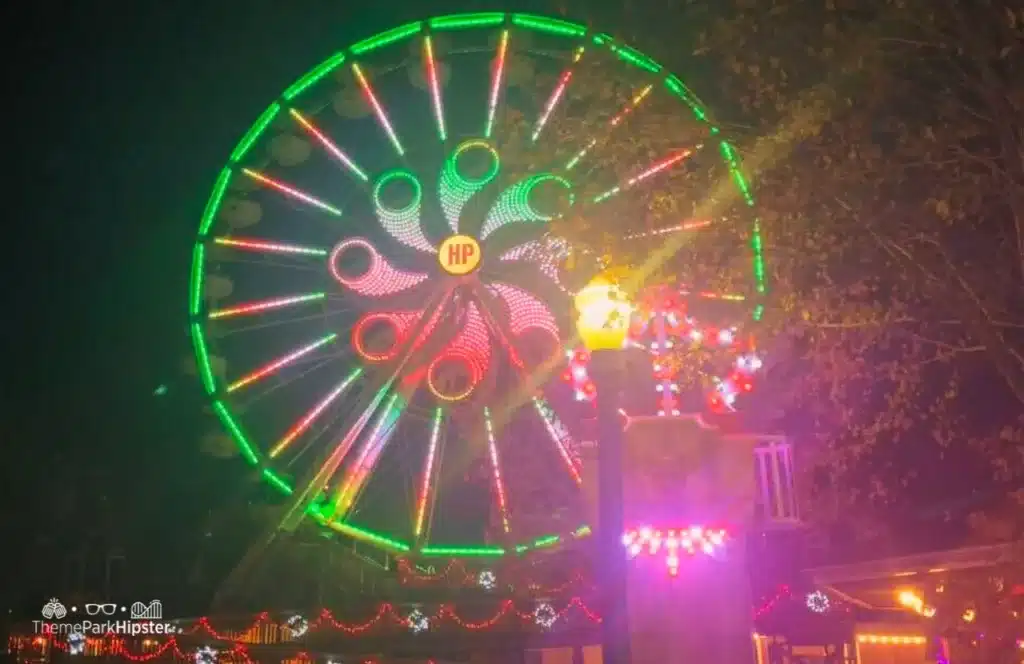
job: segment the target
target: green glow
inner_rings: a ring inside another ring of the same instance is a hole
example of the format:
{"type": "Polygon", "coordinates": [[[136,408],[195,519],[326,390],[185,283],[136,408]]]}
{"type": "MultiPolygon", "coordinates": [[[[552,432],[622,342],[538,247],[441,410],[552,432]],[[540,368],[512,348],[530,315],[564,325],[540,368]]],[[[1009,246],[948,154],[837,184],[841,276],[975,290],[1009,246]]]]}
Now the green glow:
{"type": "MultiPolygon", "coordinates": [[[[703,122],[708,122],[706,112],[691,91],[674,75],[670,75],[665,80],[665,85],[667,89],[686,103],[692,110],[696,118],[703,122]]],[[[718,133],[717,128],[713,128],[711,133],[718,133]]]]}
{"type": "Polygon", "coordinates": [[[531,546],[534,548],[548,548],[557,545],[561,540],[561,536],[555,535],[545,536],[534,541],[531,546]]]}
{"type": "Polygon", "coordinates": [[[406,213],[415,209],[418,209],[422,199],[422,188],[418,179],[415,175],[408,171],[399,169],[387,172],[379,178],[374,188],[373,195],[375,205],[380,209],[397,214],[406,213]],[[404,180],[410,183],[413,189],[413,196],[410,202],[405,206],[401,208],[391,208],[383,204],[381,200],[381,194],[384,187],[393,180],[404,180]]]}
{"type": "Polygon", "coordinates": [[[425,557],[499,557],[506,554],[506,550],[500,547],[486,546],[432,546],[421,549],[420,554],[425,557]]]}
{"type": "Polygon", "coordinates": [[[230,156],[230,163],[236,163],[243,159],[256,141],[274,120],[280,112],[282,108],[280,104],[276,102],[269,107],[264,112],[249,129],[240,141],[230,156]]]}
{"type": "Polygon", "coordinates": [[[351,51],[357,55],[362,55],[376,49],[405,39],[419,33],[422,29],[422,22],[414,22],[397,27],[359,42],[351,47],[351,51]]]}
{"type": "Polygon", "coordinates": [[[222,401],[218,400],[213,403],[213,409],[227,431],[232,435],[245,459],[252,465],[258,465],[259,460],[254,448],[243,431],[240,426],[222,401]]]}
{"type": "Polygon", "coordinates": [[[445,162],[439,180],[439,197],[443,213],[453,231],[458,231],[458,222],[463,208],[470,198],[496,177],[500,169],[500,160],[497,153],[487,142],[475,139],[462,143],[445,162]],[[492,165],[489,171],[477,179],[468,178],[459,171],[458,164],[461,155],[471,149],[488,150],[491,156],[492,165]]]}
{"type": "Polygon", "coordinates": [[[613,38],[606,34],[600,34],[593,37],[594,43],[600,45],[605,45],[622,60],[633,65],[652,73],[658,73],[662,71],[662,67],[650,58],[629,46],[617,43],[613,38]]]}
{"type": "Polygon", "coordinates": [[[401,553],[407,553],[411,551],[411,547],[407,544],[398,540],[378,534],[366,529],[341,522],[325,520],[325,522],[331,528],[341,533],[349,536],[355,539],[359,540],[401,553]]]}
{"type": "Polygon", "coordinates": [[[514,14],[512,18],[512,23],[517,26],[547,33],[573,37],[582,37],[588,32],[584,26],[566,21],[528,14],[514,14]]]}
{"type": "MultiPolygon", "coordinates": [[[[767,292],[766,281],[766,271],[763,253],[763,243],[760,226],[760,220],[755,216],[752,227],[751,246],[753,254],[753,272],[755,280],[755,287],[758,293],[763,295],[767,292]]],[[[753,207],[755,203],[752,191],[740,167],[739,158],[733,146],[725,141],[721,141],[720,150],[728,165],[733,181],[743,196],[745,201],[749,207],[753,207]]],[[[753,314],[755,320],[760,320],[763,316],[763,306],[758,306],[753,314]]]]}
{"type": "Polygon", "coordinates": [[[430,28],[436,30],[453,30],[493,26],[502,24],[505,19],[504,13],[496,12],[486,12],[482,13],[451,15],[430,19],[429,24],[430,28]]]}
{"type": "Polygon", "coordinates": [[[480,232],[480,238],[484,239],[500,227],[512,222],[543,222],[550,221],[552,216],[539,213],[530,203],[530,195],[535,188],[545,182],[555,182],[561,185],[571,192],[572,186],[570,182],[564,178],[551,174],[539,174],[528,177],[505,190],[498,198],[489,212],[480,232]]]}
{"type": "Polygon", "coordinates": [[[193,258],[191,270],[189,302],[189,312],[191,316],[198,316],[202,305],[203,275],[203,271],[205,260],[205,245],[201,242],[197,242],[193,250],[193,258]]]}
{"type": "Polygon", "coordinates": [[[213,395],[216,390],[216,386],[211,363],[202,328],[198,323],[193,323],[191,327],[191,331],[194,348],[196,355],[197,367],[204,388],[208,394],[213,395]]]}
{"type": "Polygon", "coordinates": [[[230,167],[225,167],[219,174],[210,197],[204,210],[200,225],[199,236],[206,236],[215,221],[217,213],[220,207],[232,174],[230,167]]]}
{"type": "Polygon", "coordinates": [[[277,475],[270,469],[265,468],[262,473],[262,475],[268,482],[286,495],[293,495],[293,488],[285,481],[277,475]]]}
{"type": "Polygon", "coordinates": [[[346,58],[345,53],[339,52],[329,58],[303,76],[289,87],[281,97],[286,101],[290,101],[309,88],[343,64],[346,58]]]}

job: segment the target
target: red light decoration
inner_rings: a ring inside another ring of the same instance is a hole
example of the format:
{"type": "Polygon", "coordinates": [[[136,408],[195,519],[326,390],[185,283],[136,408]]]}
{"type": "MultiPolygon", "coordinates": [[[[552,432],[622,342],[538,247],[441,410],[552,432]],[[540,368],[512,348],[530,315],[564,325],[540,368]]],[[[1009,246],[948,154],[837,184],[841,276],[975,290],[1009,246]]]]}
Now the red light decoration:
{"type": "Polygon", "coordinates": [[[377,312],[366,314],[357,322],[352,331],[352,343],[357,353],[366,360],[373,362],[387,361],[394,358],[401,344],[423,312],[405,311],[403,312],[377,312]],[[384,322],[392,327],[394,335],[394,341],[388,350],[383,352],[370,352],[366,347],[364,341],[364,335],[374,324],[384,322]]]}
{"type": "Polygon", "coordinates": [[[427,279],[427,273],[409,272],[395,268],[377,251],[370,242],[362,238],[353,238],[338,244],[331,253],[328,264],[331,274],[338,283],[361,295],[379,297],[396,293],[410,288],[419,284],[427,279]],[[364,249],[369,255],[369,266],[365,273],[358,276],[349,276],[339,269],[338,261],[345,252],[354,248],[364,249]]]}
{"type": "Polygon", "coordinates": [[[472,303],[467,306],[465,323],[457,335],[449,344],[430,364],[427,371],[427,379],[428,387],[437,398],[447,401],[459,401],[469,396],[482,379],[489,365],[491,348],[487,326],[476,304],[472,303]],[[437,386],[435,372],[445,362],[462,362],[469,372],[469,379],[463,391],[451,394],[443,391],[437,386]]]}
{"type": "MultiPolygon", "coordinates": [[[[445,623],[470,631],[478,631],[496,628],[503,621],[517,620],[522,625],[536,625],[535,608],[520,609],[510,600],[503,600],[493,616],[480,620],[468,620],[460,616],[453,604],[442,604],[428,619],[431,630],[445,623]]],[[[387,629],[390,624],[408,630],[408,618],[390,603],[382,603],[373,616],[362,622],[350,623],[338,620],[325,608],[316,620],[310,622],[307,632],[333,630],[347,636],[358,636],[387,629]]],[[[222,632],[212,627],[209,617],[201,617],[191,627],[181,630],[180,635],[202,634],[215,640],[227,642],[221,654],[230,662],[256,662],[248,654],[248,650],[240,642],[250,635],[258,634],[262,627],[278,624],[264,611],[246,628],[222,632]]],[[[89,640],[94,648],[99,641],[98,654],[121,657],[134,662],[147,662],[170,654],[187,661],[194,659],[183,650],[176,635],[161,642],[153,638],[149,651],[144,644],[142,652],[130,652],[124,639],[112,633],[89,640]]],[[[580,597],[572,597],[556,615],[556,619],[564,618],[571,611],[576,611],[593,623],[601,623],[601,618],[580,597]]],[[[37,648],[44,648],[48,645],[61,650],[67,650],[67,641],[53,637],[36,637],[32,643],[37,648]]],[[[309,656],[300,652],[296,657],[309,656]]]]}

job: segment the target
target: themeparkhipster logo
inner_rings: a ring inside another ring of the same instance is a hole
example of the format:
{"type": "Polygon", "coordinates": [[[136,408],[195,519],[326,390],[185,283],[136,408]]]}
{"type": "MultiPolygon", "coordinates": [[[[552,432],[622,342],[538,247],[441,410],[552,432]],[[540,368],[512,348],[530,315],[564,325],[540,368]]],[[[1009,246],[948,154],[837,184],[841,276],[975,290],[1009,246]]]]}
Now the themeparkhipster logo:
{"type": "Polygon", "coordinates": [[[148,603],[136,601],[130,607],[112,603],[87,603],[81,606],[74,605],[67,607],[56,598],[52,598],[43,606],[41,613],[43,620],[33,620],[34,631],[38,634],[59,636],[84,635],[101,636],[108,634],[131,636],[176,634],[178,630],[173,624],[161,622],[163,613],[161,600],[153,600],[148,603]]]}

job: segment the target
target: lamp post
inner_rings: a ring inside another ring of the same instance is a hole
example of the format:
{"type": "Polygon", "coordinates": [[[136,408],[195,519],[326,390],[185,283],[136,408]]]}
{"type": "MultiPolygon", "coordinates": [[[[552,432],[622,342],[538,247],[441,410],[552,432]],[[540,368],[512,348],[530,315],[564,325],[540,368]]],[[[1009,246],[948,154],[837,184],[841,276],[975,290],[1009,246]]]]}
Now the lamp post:
{"type": "Polygon", "coordinates": [[[622,543],[624,524],[623,447],[624,433],[620,413],[623,389],[629,372],[630,354],[625,347],[633,308],[614,275],[606,273],[595,278],[575,296],[578,335],[590,353],[589,374],[597,389],[597,448],[598,464],[597,511],[598,521],[595,535],[598,551],[598,566],[603,587],[602,664],[630,664],[630,637],[627,616],[627,560],[622,543]]]}

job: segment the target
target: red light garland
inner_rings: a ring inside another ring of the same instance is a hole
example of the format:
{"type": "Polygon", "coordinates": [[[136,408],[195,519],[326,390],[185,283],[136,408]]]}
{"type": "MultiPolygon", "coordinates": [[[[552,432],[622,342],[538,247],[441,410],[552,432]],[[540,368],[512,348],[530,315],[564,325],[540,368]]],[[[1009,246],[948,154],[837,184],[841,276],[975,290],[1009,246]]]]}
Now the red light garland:
{"type": "MultiPolygon", "coordinates": [[[[443,604],[427,619],[431,626],[449,622],[469,631],[478,631],[493,628],[506,616],[514,616],[524,623],[536,624],[535,610],[524,611],[517,608],[511,599],[503,601],[497,611],[489,618],[473,621],[462,618],[451,605],[443,604]]],[[[373,617],[361,623],[348,623],[336,619],[329,610],[324,609],[316,620],[309,624],[308,631],[330,628],[349,636],[357,636],[365,633],[387,619],[404,628],[409,628],[409,622],[391,603],[382,603],[373,617]]],[[[208,617],[201,617],[188,629],[182,630],[181,636],[202,633],[216,640],[230,643],[232,648],[224,653],[233,661],[253,662],[241,641],[243,636],[265,625],[273,623],[268,612],[263,612],[246,628],[229,632],[220,632],[213,628],[208,617]]],[[[123,639],[110,633],[97,639],[102,641],[103,654],[120,656],[131,661],[141,662],[153,660],[171,652],[178,658],[189,660],[194,658],[182,651],[177,635],[173,636],[150,652],[134,653],[129,651],[123,639]]],[[[580,597],[574,597],[559,611],[555,612],[556,619],[561,619],[574,609],[580,612],[593,623],[601,623],[601,618],[586,605],[580,597]]],[[[32,643],[41,644],[40,639],[61,650],[67,650],[67,642],[53,638],[37,637],[32,643]]],[[[304,652],[296,657],[307,656],[304,652]]]]}

